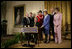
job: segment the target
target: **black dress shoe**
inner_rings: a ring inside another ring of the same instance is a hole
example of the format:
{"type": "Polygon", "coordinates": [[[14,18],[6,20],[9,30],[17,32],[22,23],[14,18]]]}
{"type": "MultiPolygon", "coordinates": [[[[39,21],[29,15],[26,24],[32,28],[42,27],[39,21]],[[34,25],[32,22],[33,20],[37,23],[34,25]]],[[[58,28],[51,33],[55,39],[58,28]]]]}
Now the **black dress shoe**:
{"type": "Polygon", "coordinates": [[[34,42],[34,40],[31,40],[31,42],[34,42]]]}
{"type": "Polygon", "coordinates": [[[44,41],[45,44],[47,41],[44,41]]]}
{"type": "Polygon", "coordinates": [[[55,41],[55,39],[51,40],[54,41],[55,41]]]}
{"type": "Polygon", "coordinates": [[[37,42],[34,43],[37,44],[37,42]]]}

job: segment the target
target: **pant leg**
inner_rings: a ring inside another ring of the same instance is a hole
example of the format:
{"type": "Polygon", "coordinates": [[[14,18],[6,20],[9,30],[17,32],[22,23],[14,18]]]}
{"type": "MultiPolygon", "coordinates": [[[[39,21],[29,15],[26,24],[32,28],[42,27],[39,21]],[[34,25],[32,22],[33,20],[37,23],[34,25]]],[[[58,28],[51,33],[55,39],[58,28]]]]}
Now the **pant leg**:
{"type": "Polygon", "coordinates": [[[51,39],[51,33],[49,29],[49,34],[50,32],[49,36],[50,34],[49,39],[50,41],[51,39]]]}
{"type": "Polygon", "coordinates": [[[45,41],[47,41],[47,39],[48,35],[46,33],[45,35],[45,41]]]}
{"type": "Polygon", "coordinates": [[[55,40],[55,36],[54,29],[54,24],[53,24],[51,25],[50,26],[49,32],[50,34],[50,40],[51,38],[51,34],[50,30],[52,30],[52,35],[54,40],[55,40]]]}
{"type": "Polygon", "coordinates": [[[57,39],[56,34],[57,30],[56,26],[54,26],[55,38],[55,43],[57,43],[57,39]]]}
{"type": "Polygon", "coordinates": [[[55,35],[54,30],[54,26],[52,26],[52,32],[53,38],[55,41],[55,35]]]}
{"type": "Polygon", "coordinates": [[[40,27],[40,40],[44,39],[43,38],[42,33],[42,29],[40,27]]]}
{"type": "Polygon", "coordinates": [[[37,43],[38,37],[38,35],[36,34],[34,34],[34,42],[37,43]]]}
{"type": "Polygon", "coordinates": [[[41,28],[38,28],[39,38],[41,41],[43,39],[42,32],[41,28]]]}
{"type": "Polygon", "coordinates": [[[58,43],[61,43],[61,26],[59,25],[57,30],[58,38],[58,43]]]}
{"type": "Polygon", "coordinates": [[[49,28],[47,31],[45,28],[45,33],[46,41],[50,39],[47,38],[49,38],[48,34],[49,36],[49,28]]]}
{"type": "Polygon", "coordinates": [[[43,27],[43,31],[45,36],[45,42],[47,38],[46,39],[45,29],[43,27]]]}
{"type": "Polygon", "coordinates": [[[25,39],[28,40],[28,35],[29,34],[25,33],[25,39]]]}
{"type": "Polygon", "coordinates": [[[49,40],[51,40],[51,32],[50,32],[52,27],[51,26],[50,24],[49,34],[50,36],[49,35],[49,40]]]}

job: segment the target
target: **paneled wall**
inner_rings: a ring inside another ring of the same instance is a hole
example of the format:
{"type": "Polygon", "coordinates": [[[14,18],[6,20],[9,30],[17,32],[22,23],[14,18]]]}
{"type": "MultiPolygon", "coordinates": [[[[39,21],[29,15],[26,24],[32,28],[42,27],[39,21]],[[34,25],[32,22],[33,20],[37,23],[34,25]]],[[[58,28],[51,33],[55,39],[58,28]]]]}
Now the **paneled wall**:
{"type": "Polygon", "coordinates": [[[6,1],[2,2],[1,3],[1,22],[6,19],[6,5],[7,7],[6,1]]]}
{"type": "MultiPolygon", "coordinates": [[[[13,31],[15,29],[14,24],[14,14],[13,16],[14,12],[14,6],[25,5],[25,13],[29,13],[32,12],[36,14],[37,14],[37,13],[41,8],[41,10],[44,9],[44,1],[7,1],[7,5],[6,10],[7,8],[6,17],[7,22],[8,20],[7,27],[7,34],[14,34],[13,31]]],[[[17,31],[17,30],[16,29],[16,31],[17,31]]]]}
{"type": "Polygon", "coordinates": [[[40,9],[43,10],[45,6],[46,9],[48,9],[48,13],[50,13],[50,8],[53,7],[57,7],[57,5],[60,9],[60,13],[61,11],[63,15],[62,24],[63,25],[65,25],[66,20],[67,20],[68,24],[70,24],[71,20],[71,5],[70,7],[71,3],[70,1],[7,1],[6,14],[6,20],[8,21],[7,26],[7,34],[13,34],[14,24],[13,10],[13,7],[18,5],[22,5],[25,4],[26,9],[24,10],[26,10],[25,14],[26,12],[29,13],[30,12],[37,13],[40,9]],[[66,19],[66,18],[67,18],[67,19],[66,19]]]}
{"type": "Polygon", "coordinates": [[[62,21],[62,26],[64,26],[66,22],[69,24],[71,24],[71,2],[69,1],[46,1],[44,3],[45,5],[45,9],[47,9],[49,14],[52,12],[50,12],[50,8],[54,7],[52,8],[59,7],[60,8],[60,12],[63,14],[62,21]]]}

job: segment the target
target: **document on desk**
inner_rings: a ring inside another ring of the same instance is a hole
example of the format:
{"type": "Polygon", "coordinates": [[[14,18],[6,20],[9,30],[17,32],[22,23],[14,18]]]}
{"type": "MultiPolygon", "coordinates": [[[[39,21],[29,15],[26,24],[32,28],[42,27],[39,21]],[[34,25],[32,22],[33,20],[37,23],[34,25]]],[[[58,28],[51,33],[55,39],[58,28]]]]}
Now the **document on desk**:
{"type": "Polygon", "coordinates": [[[27,33],[38,33],[38,27],[24,27],[23,29],[22,27],[22,32],[27,33]]]}

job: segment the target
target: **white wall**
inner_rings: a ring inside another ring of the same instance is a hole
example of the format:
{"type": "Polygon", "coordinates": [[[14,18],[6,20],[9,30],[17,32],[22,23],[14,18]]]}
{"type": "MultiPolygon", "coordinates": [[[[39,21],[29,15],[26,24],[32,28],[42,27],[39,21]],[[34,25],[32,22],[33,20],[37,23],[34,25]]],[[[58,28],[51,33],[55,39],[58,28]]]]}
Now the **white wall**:
{"type": "Polygon", "coordinates": [[[7,30],[7,34],[13,34],[14,24],[13,19],[14,21],[13,12],[13,7],[18,5],[22,5],[25,4],[26,6],[26,11],[27,13],[32,12],[37,14],[37,13],[40,9],[43,10],[44,8],[44,1],[7,1],[7,9],[6,18],[8,22],[7,25],[8,23],[7,30]]]}

